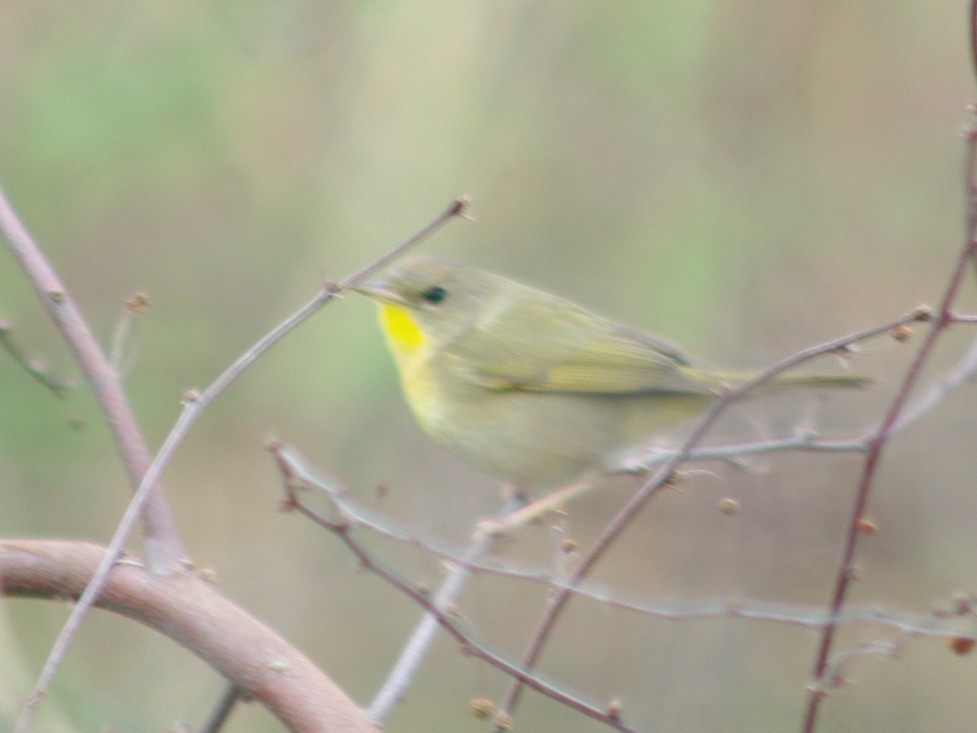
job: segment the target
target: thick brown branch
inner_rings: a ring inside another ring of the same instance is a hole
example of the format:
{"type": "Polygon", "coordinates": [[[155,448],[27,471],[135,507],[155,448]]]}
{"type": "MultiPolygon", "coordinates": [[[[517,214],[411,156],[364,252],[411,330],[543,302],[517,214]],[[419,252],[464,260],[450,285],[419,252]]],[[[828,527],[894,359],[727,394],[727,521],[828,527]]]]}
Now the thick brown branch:
{"type": "MultiPolygon", "coordinates": [[[[342,689],[283,638],[220,595],[197,575],[186,571],[163,577],[155,576],[139,565],[122,562],[114,568],[96,604],[100,607],[138,621],[170,637],[208,663],[240,689],[243,695],[261,702],[291,730],[306,733],[377,733],[364,712],[342,689]]],[[[102,546],[83,542],[36,540],[8,540],[0,542],[0,588],[4,595],[62,600],[77,600],[106,552],[102,546]]]]}

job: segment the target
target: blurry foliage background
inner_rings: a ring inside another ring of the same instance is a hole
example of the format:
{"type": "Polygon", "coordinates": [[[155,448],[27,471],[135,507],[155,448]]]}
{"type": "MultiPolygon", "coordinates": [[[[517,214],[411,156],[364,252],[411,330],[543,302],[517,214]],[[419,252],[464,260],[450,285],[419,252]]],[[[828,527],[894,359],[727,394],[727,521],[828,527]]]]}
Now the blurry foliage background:
{"type": "MultiPolygon", "coordinates": [[[[178,412],[181,392],[205,385],[255,339],[316,292],[324,278],[338,279],[415,230],[459,194],[471,194],[478,223],[454,222],[423,250],[488,267],[559,292],[673,340],[717,364],[758,366],[806,345],[890,318],[940,293],[962,237],[962,143],[957,134],[972,93],[963,4],[741,0],[723,3],[443,2],[17,2],[6,0],[0,30],[0,182],[107,345],[128,294],[146,290],[153,307],[140,321],[126,387],[152,445],[158,445],[178,412]]],[[[221,589],[305,649],[360,701],[368,702],[418,615],[415,607],[356,566],[334,540],[296,517],[277,513],[278,480],[262,443],[270,436],[285,437],[367,499],[423,530],[459,538],[498,503],[494,484],[433,446],[406,414],[368,303],[352,295],[320,313],[237,382],[201,420],[164,480],[195,562],[215,570],[221,589]]],[[[860,462],[856,457],[777,456],[753,474],[719,468],[656,500],[596,574],[609,587],[647,599],[739,598],[825,603],[860,462]],[[737,497],[744,509],[731,519],[715,509],[722,496],[737,497]]],[[[734,620],[669,623],[575,602],[543,660],[546,672],[599,700],[619,697],[638,727],[672,731],[778,731],[798,726],[815,647],[809,631],[734,620]]],[[[871,508],[881,533],[863,542],[864,579],[852,599],[920,610],[974,583],[973,392],[966,389],[889,448],[871,508]]],[[[84,386],[64,401],[53,399],[0,354],[0,534],[106,540],[123,509],[128,488],[106,430],[84,386]]],[[[89,622],[44,710],[38,730],[160,730],[180,719],[199,725],[223,686],[202,663],[146,630],[99,612],[89,622]]],[[[898,663],[864,659],[851,670],[858,684],[831,696],[819,730],[968,730],[977,711],[977,668],[933,640],[918,640],[898,663]]],[[[504,681],[444,642],[386,728],[392,731],[485,729],[467,715],[468,698],[498,695],[504,681]]],[[[58,603],[7,601],[2,606],[0,719],[11,720],[67,610],[58,603]]],[[[854,363],[880,381],[865,394],[788,402],[776,426],[811,417],[825,430],[858,431],[880,414],[913,349],[879,341],[854,363]]],[[[544,602],[545,589],[478,577],[461,604],[473,627],[515,655],[544,602]]],[[[22,346],[77,382],[77,369],[10,258],[0,266],[0,308],[22,346]]],[[[602,730],[601,726],[530,694],[516,719],[521,730],[602,730]]],[[[572,508],[571,527],[586,542],[627,495],[626,484],[613,484],[572,508]]],[[[547,561],[551,539],[536,527],[506,551],[547,561]]],[[[396,550],[400,566],[420,582],[436,583],[439,563],[396,550]]],[[[280,730],[256,705],[237,711],[231,731],[280,730]]],[[[970,330],[960,327],[937,361],[948,365],[970,330]]],[[[847,628],[838,648],[889,631],[847,628]]]]}

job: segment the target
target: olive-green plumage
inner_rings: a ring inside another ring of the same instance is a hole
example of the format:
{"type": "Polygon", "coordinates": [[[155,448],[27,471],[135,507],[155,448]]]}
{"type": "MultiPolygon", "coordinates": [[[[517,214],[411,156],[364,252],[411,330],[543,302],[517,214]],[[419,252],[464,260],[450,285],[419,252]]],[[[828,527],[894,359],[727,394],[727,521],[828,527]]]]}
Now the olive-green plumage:
{"type": "MultiPolygon", "coordinates": [[[[403,391],[419,424],[441,445],[471,465],[525,489],[552,488],[568,483],[593,467],[611,470],[663,429],[704,411],[716,395],[753,375],[717,372],[698,364],[674,346],[630,327],[615,323],[565,299],[473,267],[417,258],[406,261],[381,281],[364,284],[356,290],[379,302],[381,323],[401,377],[403,391]]],[[[830,387],[860,386],[868,380],[852,375],[829,376],[783,374],[764,388],[793,386],[830,387]]]]}

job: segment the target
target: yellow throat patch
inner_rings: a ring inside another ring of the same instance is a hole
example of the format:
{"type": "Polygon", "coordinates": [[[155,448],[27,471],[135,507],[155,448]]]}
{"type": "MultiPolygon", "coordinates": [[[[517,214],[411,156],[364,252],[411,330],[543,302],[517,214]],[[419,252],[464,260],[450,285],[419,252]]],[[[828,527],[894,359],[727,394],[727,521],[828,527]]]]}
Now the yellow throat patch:
{"type": "Polygon", "coordinates": [[[442,404],[437,384],[432,375],[428,361],[431,355],[431,340],[422,332],[408,310],[395,305],[382,303],[379,309],[380,323],[397,364],[402,385],[407,401],[419,423],[424,426],[433,426],[440,418],[442,404]]]}
{"type": "Polygon", "coordinates": [[[380,319],[381,325],[390,346],[397,358],[409,358],[419,349],[423,349],[426,339],[409,312],[400,306],[383,303],[380,307],[380,319]]]}

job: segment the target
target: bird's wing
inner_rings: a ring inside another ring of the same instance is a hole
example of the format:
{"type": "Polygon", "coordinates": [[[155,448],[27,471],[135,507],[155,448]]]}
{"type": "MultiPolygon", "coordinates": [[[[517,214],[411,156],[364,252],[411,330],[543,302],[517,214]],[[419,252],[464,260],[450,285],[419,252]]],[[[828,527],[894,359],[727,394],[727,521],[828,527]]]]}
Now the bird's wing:
{"type": "Polygon", "coordinates": [[[549,327],[543,332],[536,329],[527,334],[521,328],[489,329],[490,333],[506,333],[506,338],[495,337],[482,330],[475,336],[456,340],[456,353],[472,381],[492,389],[543,392],[619,394],[649,392],[709,394],[717,387],[708,373],[694,369],[686,356],[676,348],[642,333],[605,321],[594,325],[592,313],[580,320],[579,314],[568,314],[563,323],[562,317],[545,320],[549,327]]]}

